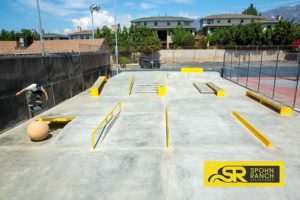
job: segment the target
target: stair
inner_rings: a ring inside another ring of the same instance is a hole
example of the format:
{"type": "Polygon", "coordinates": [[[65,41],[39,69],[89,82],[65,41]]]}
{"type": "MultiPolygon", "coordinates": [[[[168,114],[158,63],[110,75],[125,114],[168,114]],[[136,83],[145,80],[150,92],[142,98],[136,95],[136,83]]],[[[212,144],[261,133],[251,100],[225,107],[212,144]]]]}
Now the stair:
{"type": "Polygon", "coordinates": [[[157,94],[157,83],[150,82],[148,83],[134,83],[131,94],[157,94]]]}

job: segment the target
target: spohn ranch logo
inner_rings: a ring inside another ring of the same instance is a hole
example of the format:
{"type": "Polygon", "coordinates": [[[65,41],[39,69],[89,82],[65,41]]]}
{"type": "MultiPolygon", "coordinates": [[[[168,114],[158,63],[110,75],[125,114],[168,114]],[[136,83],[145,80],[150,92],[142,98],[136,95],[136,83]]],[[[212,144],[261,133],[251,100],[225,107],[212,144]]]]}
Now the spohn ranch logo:
{"type": "Polygon", "coordinates": [[[254,162],[256,161],[248,162],[243,161],[241,162],[221,162],[205,161],[204,164],[204,185],[207,186],[243,186],[284,186],[284,162],[254,162]]]}

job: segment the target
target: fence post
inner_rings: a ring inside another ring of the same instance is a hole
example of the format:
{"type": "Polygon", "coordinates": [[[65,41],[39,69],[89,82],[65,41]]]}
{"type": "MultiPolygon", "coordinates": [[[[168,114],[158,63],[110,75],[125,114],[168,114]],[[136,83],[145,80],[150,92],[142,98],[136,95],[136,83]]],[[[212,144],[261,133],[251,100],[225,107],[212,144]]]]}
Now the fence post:
{"type": "Polygon", "coordinates": [[[258,86],[257,92],[259,92],[260,88],[261,74],[262,69],[262,65],[263,53],[261,53],[260,67],[259,75],[258,86]]]}
{"type": "Polygon", "coordinates": [[[274,80],[273,91],[272,98],[273,100],[275,93],[276,81],[278,66],[279,53],[279,51],[277,54],[277,58],[275,72],[274,80]]]}
{"type": "Polygon", "coordinates": [[[239,59],[238,67],[237,76],[237,83],[239,83],[240,69],[240,52],[238,53],[239,59]]]}
{"type": "Polygon", "coordinates": [[[53,83],[51,83],[52,95],[53,103],[55,107],[56,104],[54,94],[53,83]]]}
{"type": "Polygon", "coordinates": [[[300,53],[299,51],[298,58],[298,73],[296,81],[296,86],[294,100],[293,105],[294,109],[296,106],[298,91],[299,82],[300,72],[300,53]]]}
{"type": "Polygon", "coordinates": [[[249,52],[248,64],[247,77],[246,83],[246,87],[248,87],[249,71],[250,69],[250,60],[251,52],[249,52]]]}
{"type": "Polygon", "coordinates": [[[232,78],[232,62],[233,58],[232,57],[233,57],[232,54],[233,55],[231,51],[231,60],[230,71],[230,81],[232,78]]]}
{"type": "Polygon", "coordinates": [[[225,74],[225,67],[226,57],[226,53],[224,50],[223,64],[223,69],[222,76],[220,76],[224,78],[225,77],[226,79],[225,74]]]}

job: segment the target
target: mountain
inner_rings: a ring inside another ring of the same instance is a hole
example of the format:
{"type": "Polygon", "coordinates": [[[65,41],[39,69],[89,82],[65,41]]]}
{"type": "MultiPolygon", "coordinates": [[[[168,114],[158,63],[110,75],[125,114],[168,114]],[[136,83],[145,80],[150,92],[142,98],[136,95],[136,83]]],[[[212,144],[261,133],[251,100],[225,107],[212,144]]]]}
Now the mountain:
{"type": "Polygon", "coordinates": [[[273,9],[262,13],[262,15],[266,17],[271,19],[272,18],[276,17],[278,15],[282,16],[284,19],[289,20],[294,20],[294,22],[300,24],[300,4],[292,6],[284,6],[273,9]]]}

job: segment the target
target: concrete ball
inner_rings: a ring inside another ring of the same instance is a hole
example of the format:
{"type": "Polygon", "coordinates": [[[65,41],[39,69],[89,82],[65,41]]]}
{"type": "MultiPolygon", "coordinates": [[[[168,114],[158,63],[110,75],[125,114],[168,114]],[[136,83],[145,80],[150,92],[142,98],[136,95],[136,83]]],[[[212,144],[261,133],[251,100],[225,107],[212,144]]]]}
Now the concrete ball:
{"type": "Polygon", "coordinates": [[[31,122],[27,127],[27,135],[32,139],[30,140],[36,141],[40,141],[45,139],[46,138],[47,138],[49,131],[49,127],[47,123],[42,121],[33,121],[35,122],[31,122]]]}

